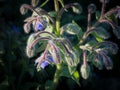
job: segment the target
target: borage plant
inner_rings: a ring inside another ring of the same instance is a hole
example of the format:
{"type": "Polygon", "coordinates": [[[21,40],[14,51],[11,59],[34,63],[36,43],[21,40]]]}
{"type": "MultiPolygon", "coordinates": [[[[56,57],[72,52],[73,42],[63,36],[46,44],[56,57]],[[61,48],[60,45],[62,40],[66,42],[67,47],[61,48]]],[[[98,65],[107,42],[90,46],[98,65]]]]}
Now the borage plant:
{"type": "Polygon", "coordinates": [[[20,10],[22,14],[26,14],[28,10],[30,10],[34,13],[31,16],[24,20],[25,21],[24,28],[25,32],[29,34],[31,30],[35,31],[29,36],[27,43],[26,49],[26,53],[29,58],[37,56],[40,56],[35,60],[35,64],[36,66],[38,71],[42,70],[43,69],[47,67],[45,66],[51,65],[56,66],[56,70],[54,76],[51,87],[44,87],[47,89],[55,90],[56,86],[57,88],[58,81],[61,76],[65,76],[66,77],[71,78],[77,82],[79,85],[79,81],[80,73],[83,79],[88,79],[92,74],[91,75],[91,70],[93,65],[97,67],[100,70],[104,68],[108,70],[112,69],[113,67],[113,63],[110,57],[108,56],[111,54],[116,54],[118,50],[118,46],[114,43],[110,41],[106,41],[110,36],[105,25],[107,25],[107,27],[112,27],[113,32],[117,37],[119,40],[120,36],[120,28],[117,24],[113,19],[113,16],[115,19],[119,18],[120,12],[119,14],[120,8],[119,6],[118,6],[106,12],[105,11],[105,7],[108,2],[108,0],[99,0],[102,4],[101,13],[100,11],[96,11],[96,7],[94,4],[90,4],[88,7],[87,27],[85,31],[83,31],[81,27],[74,21],[61,26],[62,19],[61,18],[63,13],[69,9],[67,8],[72,8],[73,12],[77,13],[79,15],[82,11],[82,10],[81,6],[77,3],[72,3],[65,5],[64,6],[63,0],[54,0],[55,11],[49,12],[48,12],[41,8],[41,6],[45,5],[49,0],[45,1],[40,7],[36,7],[38,4],[39,0],[32,0],[32,5],[24,4],[21,6],[20,10]],[[91,17],[93,13],[96,13],[96,22],[94,23],[91,21],[91,17]],[[78,72],[77,67],[79,65],[80,65],[80,69],[78,72]],[[60,8],[59,4],[60,5],[62,6],[61,10],[60,8]]]}

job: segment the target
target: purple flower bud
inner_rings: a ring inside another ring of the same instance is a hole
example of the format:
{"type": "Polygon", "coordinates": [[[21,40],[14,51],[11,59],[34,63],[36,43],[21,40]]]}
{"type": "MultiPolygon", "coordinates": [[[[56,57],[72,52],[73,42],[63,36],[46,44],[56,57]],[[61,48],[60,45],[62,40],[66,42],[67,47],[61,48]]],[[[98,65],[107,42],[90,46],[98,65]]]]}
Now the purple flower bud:
{"type": "Polygon", "coordinates": [[[86,65],[84,64],[83,64],[80,69],[82,78],[84,79],[88,79],[90,75],[90,67],[87,63],[86,65]]]}

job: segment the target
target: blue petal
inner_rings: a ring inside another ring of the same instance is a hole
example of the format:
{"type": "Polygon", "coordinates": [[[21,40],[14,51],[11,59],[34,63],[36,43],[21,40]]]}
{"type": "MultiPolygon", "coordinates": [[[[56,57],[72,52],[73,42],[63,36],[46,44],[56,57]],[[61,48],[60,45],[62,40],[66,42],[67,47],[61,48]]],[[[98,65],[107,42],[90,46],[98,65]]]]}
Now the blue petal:
{"type": "Polygon", "coordinates": [[[51,57],[53,56],[49,56],[47,57],[50,62],[54,62],[53,58],[51,57]]]}
{"type": "Polygon", "coordinates": [[[36,24],[36,28],[39,30],[37,31],[45,29],[43,28],[43,24],[39,22],[39,23],[36,24]]]}
{"type": "Polygon", "coordinates": [[[44,68],[48,65],[48,62],[47,61],[43,61],[41,65],[40,64],[41,68],[45,69],[44,68]]]}

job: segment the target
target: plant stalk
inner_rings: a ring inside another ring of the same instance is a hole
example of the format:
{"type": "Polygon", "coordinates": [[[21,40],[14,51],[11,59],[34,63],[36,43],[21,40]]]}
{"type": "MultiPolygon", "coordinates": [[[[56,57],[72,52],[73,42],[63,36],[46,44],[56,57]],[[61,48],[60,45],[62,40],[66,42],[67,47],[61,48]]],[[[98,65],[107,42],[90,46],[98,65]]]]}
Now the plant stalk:
{"type": "Polygon", "coordinates": [[[55,12],[56,10],[57,15],[55,24],[56,34],[58,36],[60,36],[60,20],[58,16],[59,9],[59,5],[58,0],[54,0],[55,12]]]}
{"type": "Polygon", "coordinates": [[[84,64],[85,66],[87,64],[87,60],[86,51],[84,48],[83,52],[83,56],[84,64]]]}
{"type": "Polygon", "coordinates": [[[61,64],[57,64],[56,67],[56,71],[54,76],[53,83],[51,89],[52,90],[56,90],[59,80],[59,78],[61,71],[61,66],[62,68],[61,64]]]}
{"type": "Polygon", "coordinates": [[[90,29],[91,19],[91,12],[88,12],[88,20],[87,31],[91,30],[90,29]]]}
{"type": "Polygon", "coordinates": [[[106,3],[105,4],[105,0],[103,0],[102,4],[101,13],[100,19],[102,19],[104,15],[106,3]]]}

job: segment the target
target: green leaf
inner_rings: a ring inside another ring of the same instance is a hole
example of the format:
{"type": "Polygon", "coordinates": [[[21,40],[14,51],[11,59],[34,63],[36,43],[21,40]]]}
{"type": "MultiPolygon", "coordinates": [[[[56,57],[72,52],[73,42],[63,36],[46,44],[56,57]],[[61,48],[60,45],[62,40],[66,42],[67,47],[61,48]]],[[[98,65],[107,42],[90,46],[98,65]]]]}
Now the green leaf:
{"type": "Polygon", "coordinates": [[[71,66],[72,67],[77,66],[78,62],[79,64],[78,53],[77,52],[71,51],[71,53],[69,53],[69,54],[65,56],[65,58],[67,65],[71,66]]]}
{"type": "Polygon", "coordinates": [[[96,44],[98,42],[95,40],[91,40],[85,44],[85,46],[90,47],[96,44]]]}
{"type": "Polygon", "coordinates": [[[103,39],[107,39],[111,36],[110,35],[103,27],[98,27],[94,29],[97,30],[93,33],[95,33],[97,37],[99,37],[103,39]]]}
{"type": "Polygon", "coordinates": [[[31,34],[28,39],[27,41],[27,45],[30,45],[35,39],[35,38],[34,34],[31,34]]]}
{"type": "Polygon", "coordinates": [[[80,81],[80,76],[78,71],[75,71],[73,74],[72,80],[73,79],[80,87],[79,79],[80,81]]]}
{"type": "Polygon", "coordinates": [[[96,54],[95,56],[94,54],[93,63],[99,70],[101,70],[103,69],[103,63],[102,56],[100,54],[96,54]]]}
{"type": "Polygon", "coordinates": [[[100,11],[96,11],[96,19],[99,20],[101,14],[100,11]]]}
{"type": "Polygon", "coordinates": [[[78,66],[68,66],[69,73],[72,75],[76,70],[76,67],[78,66]]]}
{"type": "Polygon", "coordinates": [[[118,39],[120,39],[120,27],[119,26],[114,29],[113,28],[113,32],[118,39]]]}
{"type": "Polygon", "coordinates": [[[101,38],[96,36],[96,40],[99,42],[103,42],[104,40],[101,38]]]}
{"type": "Polygon", "coordinates": [[[79,34],[81,32],[81,28],[77,25],[74,23],[71,23],[64,25],[61,29],[62,32],[60,33],[64,34],[62,33],[65,32],[72,35],[79,34]]]}
{"type": "Polygon", "coordinates": [[[113,54],[117,54],[119,47],[118,49],[118,45],[112,42],[108,41],[103,41],[105,42],[101,42],[97,44],[92,48],[94,48],[98,49],[99,51],[102,50],[100,51],[105,51],[105,52],[113,54]]]}
{"type": "Polygon", "coordinates": [[[47,26],[45,30],[46,31],[50,33],[52,33],[54,29],[52,25],[51,24],[47,25],[47,26]]]}
{"type": "Polygon", "coordinates": [[[77,35],[78,39],[82,39],[84,33],[83,32],[81,27],[74,21],[71,22],[76,25],[76,27],[80,28],[79,29],[79,33],[77,33],[77,35]]]}
{"type": "Polygon", "coordinates": [[[76,4],[78,5],[72,7],[73,12],[77,14],[81,14],[82,12],[82,8],[80,4],[76,4]]]}
{"type": "Polygon", "coordinates": [[[105,54],[102,54],[103,62],[107,70],[111,70],[113,67],[113,63],[110,57],[105,54]]]}
{"type": "Polygon", "coordinates": [[[78,70],[77,72],[76,70],[73,74],[73,76],[77,79],[79,79],[80,78],[78,70]]]}
{"type": "Polygon", "coordinates": [[[79,76],[80,78],[78,71],[76,71],[76,67],[72,67],[65,65],[63,66],[62,67],[62,73],[61,71],[60,76],[65,76],[65,77],[73,79],[78,85],[80,85],[79,80],[79,76]]]}
{"type": "Polygon", "coordinates": [[[48,42],[44,41],[41,40],[38,45],[35,45],[35,52],[38,53],[44,51],[46,47],[47,43],[48,42]]]}
{"type": "Polygon", "coordinates": [[[47,13],[52,17],[56,17],[57,15],[58,14],[54,11],[51,11],[47,13]]]}
{"type": "Polygon", "coordinates": [[[70,78],[71,78],[71,75],[68,69],[67,65],[62,65],[62,71],[61,69],[62,73],[61,71],[60,76],[64,76],[70,78]]]}

